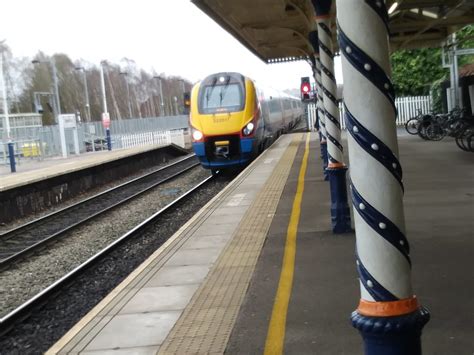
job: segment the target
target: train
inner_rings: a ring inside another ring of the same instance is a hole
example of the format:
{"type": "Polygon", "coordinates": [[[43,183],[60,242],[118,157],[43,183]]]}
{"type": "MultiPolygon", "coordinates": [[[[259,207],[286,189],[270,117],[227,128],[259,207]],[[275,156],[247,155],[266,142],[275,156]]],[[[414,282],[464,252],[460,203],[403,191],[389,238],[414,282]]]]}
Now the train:
{"type": "Polygon", "coordinates": [[[305,112],[300,99],[271,89],[264,89],[260,87],[251,79],[239,73],[231,72],[222,72],[210,75],[195,85],[191,91],[190,110],[190,124],[193,150],[204,168],[210,169],[214,173],[220,170],[227,169],[242,168],[249,163],[265,149],[280,135],[294,128],[305,112]]]}

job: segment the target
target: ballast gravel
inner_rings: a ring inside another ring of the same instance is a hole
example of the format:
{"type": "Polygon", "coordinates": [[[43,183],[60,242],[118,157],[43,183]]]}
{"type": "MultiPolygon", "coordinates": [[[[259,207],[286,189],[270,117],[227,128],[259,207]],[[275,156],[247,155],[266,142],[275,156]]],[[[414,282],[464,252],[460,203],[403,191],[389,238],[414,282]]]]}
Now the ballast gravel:
{"type": "Polygon", "coordinates": [[[18,263],[13,267],[0,273],[0,317],[5,316],[8,312],[17,307],[92,256],[116,239],[166,205],[210,174],[201,167],[197,167],[171,181],[158,186],[150,192],[143,195],[98,217],[67,234],[58,242],[49,246],[41,252],[37,253],[18,263]]]}
{"type": "Polygon", "coordinates": [[[0,234],[22,225],[32,220],[37,219],[48,214],[72,205],[85,199],[129,181],[133,180],[135,178],[139,177],[184,158],[184,156],[175,158],[165,161],[161,164],[157,164],[149,167],[138,170],[132,174],[112,181],[84,192],[65,201],[60,204],[51,206],[48,208],[38,212],[29,215],[25,217],[19,218],[6,224],[0,223],[0,234]]]}
{"type": "MultiPolygon", "coordinates": [[[[51,346],[131,272],[160,246],[230,181],[230,176],[219,178],[211,182],[176,207],[165,213],[159,222],[138,237],[128,241],[87,271],[42,308],[37,310],[27,319],[21,323],[15,325],[11,331],[0,337],[0,354],[41,354],[51,346]]],[[[21,264],[4,280],[10,281],[6,290],[16,288],[16,296],[29,294],[29,289],[34,289],[40,274],[43,281],[49,281],[63,275],[64,271],[83,261],[85,257],[93,254],[123,233],[174,199],[179,191],[185,191],[188,185],[202,179],[209,173],[198,168],[183,176],[179,183],[175,182],[141,198],[123,208],[119,208],[101,219],[83,227],[74,238],[74,243],[64,240],[55,244],[39,258],[21,264]],[[60,274],[57,270],[63,270],[60,274]]],[[[3,287],[3,275],[0,283],[3,287]]]]}

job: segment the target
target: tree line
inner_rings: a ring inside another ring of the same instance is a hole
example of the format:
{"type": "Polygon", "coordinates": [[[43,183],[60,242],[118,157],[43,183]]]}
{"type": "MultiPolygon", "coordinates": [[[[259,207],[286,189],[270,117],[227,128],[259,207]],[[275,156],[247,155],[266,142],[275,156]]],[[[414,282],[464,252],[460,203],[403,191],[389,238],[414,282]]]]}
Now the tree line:
{"type": "MultiPolygon", "coordinates": [[[[53,93],[53,74],[50,62],[54,61],[57,73],[59,90],[61,113],[79,113],[82,121],[100,121],[103,110],[102,100],[100,66],[83,60],[73,60],[65,54],[55,54],[51,57],[39,51],[34,57],[15,57],[8,46],[1,44],[0,51],[3,55],[4,63],[4,74],[10,113],[16,113],[35,112],[42,107],[43,125],[54,124],[51,96],[38,93],[53,93]],[[89,98],[90,114],[86,106],[84,75],[86,80],[89,98]],[[39,101],[35,103],[35,92],[39,101]]],[[[139,118],[181,114],[184,110],[183,103],[183,86],[186,93],[192,89],[192,83],[178,76],[168,76],[163,73],[148,72],[138,67],[134,61],[128,58],[123,58],[119,63],[105,62],[103,66],[104,70],[107,106],[111,119],[116,120],[131,118],[139,118]],[[160,81],[162,86],[163,98],[163,106],[161,106],[160,81]]]]}
{"type": "MultiPolygon", "coordinates": [[[[63,113],[79,113],[83,121],[96,121],[101,119],[102,107],[100,69],[98,65],[82,60],[73,60],[65,54],[56,54],[52,57],[40,52],[33,58],[27,57],[15,57],[7,45],[0,43],[0,52],[3,56],[5,80],[7,89],[10,112],[16,113],[25,112],[33,112],[39,108],[34,105],[34,94],[41,92],[53,92],[53,83],[51,66],[46,64],[54,59],[58,77],[60,104],[63,113]],[[84,82],[84,74],[87,82],[90,106],[90,118],[87,110],[84,82]],[[34,58],[40,64],[32,64],[34,58]],[[77,68],[84,68],[83,72],[77,68]]],[[[105,66],[105,81],[108,109],[111,119],[139,118],[178,114],[184,112],[183,101],[183,85],[186,92],[190,91],[192,83],[177,76],[168,76],[163,73],[148,72],[138,67],[132,59],[124,58],[118,63],[107,62],[105,66]],[[161,106],[160,81],[157,77],[161,77],[164,107],[161,106]]],[[[411,50],[401,50],[391,54],[393,80],[397,96],[424,95],[431,93],[439,99],[440,83],[448,78],[448,70],[441,66],[441,48],[423,48],[411,50]]],[[[474,25],[468,25],[456,33],[460,44],[459,48],[474,48],[474,25]]],[[[43,124],[53,124],[54,120],[49,96],[41,96],[41,105],[43,109],[43,124]]],[[[459,59],[461,65],[474,62],[474,56],[464,56],[459,59]]]]}
{"type": "MultiPolygon", "coordinates": [[[[391,55],[392,71],[392,77],[397,96],[409,96],[428,95],[431,91],[439,89],[441,81],[449,80],[449,70],[442,66],[442,48],[419,48],[421,49],[400,50],[395,52],[391,55]]],[[[458,48],[474,48],[474,25],[469,25],[456,32],[457,40],[459,44],[458,48]]],[[[474,62],[474,55],[466,55],[459,57],[459,66],[474,62]]]]}

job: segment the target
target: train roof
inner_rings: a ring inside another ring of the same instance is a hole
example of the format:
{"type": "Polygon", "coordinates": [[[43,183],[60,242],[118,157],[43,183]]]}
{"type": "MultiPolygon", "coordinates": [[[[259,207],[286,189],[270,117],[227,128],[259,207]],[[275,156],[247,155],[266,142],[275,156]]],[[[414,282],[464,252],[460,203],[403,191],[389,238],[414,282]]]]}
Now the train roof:
{"type": "Polygon", "coordinates": [[[294,96],[268,86],[263,86],[258,82],[250,77],[244,74],[238,72],[230,71],[226,71],[220,72],[210,74],[203,79],[197,82],[195,85],[201,84],[206,82],[211,81],[216,77],[221,76],[231,76],[235,78],[240,77],[244,80],[247,79],[253,82],[256,87],[263,92],[265,96],[280,97],[289,99],[300,100],[300,98],[294,96]]]}

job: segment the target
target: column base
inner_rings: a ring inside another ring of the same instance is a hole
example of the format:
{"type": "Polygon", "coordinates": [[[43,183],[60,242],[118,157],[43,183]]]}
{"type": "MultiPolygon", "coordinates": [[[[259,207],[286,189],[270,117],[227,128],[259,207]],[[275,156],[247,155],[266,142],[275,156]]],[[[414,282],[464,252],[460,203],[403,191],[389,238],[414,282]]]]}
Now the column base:
{"type": "Polygon", "coordinates": [[[416,311],[405,315],[389,317],[379,317],[365,316],[360,314],[355,310],[351,316],[352,325],[359,330],[364,342],[365,355],[421,355],[421,333],[423,326],[430,320],[430,315],[427,309],[421,307],[416,311]]]}
{"type": "Polygon", "coordinates": [[[321,157],[323,161],[323,168],[324,180],[327,181],[329,180],[329,177],[327,172],[328,160],[327,148],[327,144],[328,143],[324,142],[320,144],[321,153],[321,157]]]}
{"type": "Polygon", "coordinates": [[[347,167],[340,167],[336,168],[327,168],[326,171],[329,177],[331,197],[331,213],[332,231],[336,234],[348,233],[353,231],[351,227],[350,213],[347,194],[346,183],[346,175],[347,167]]]}

